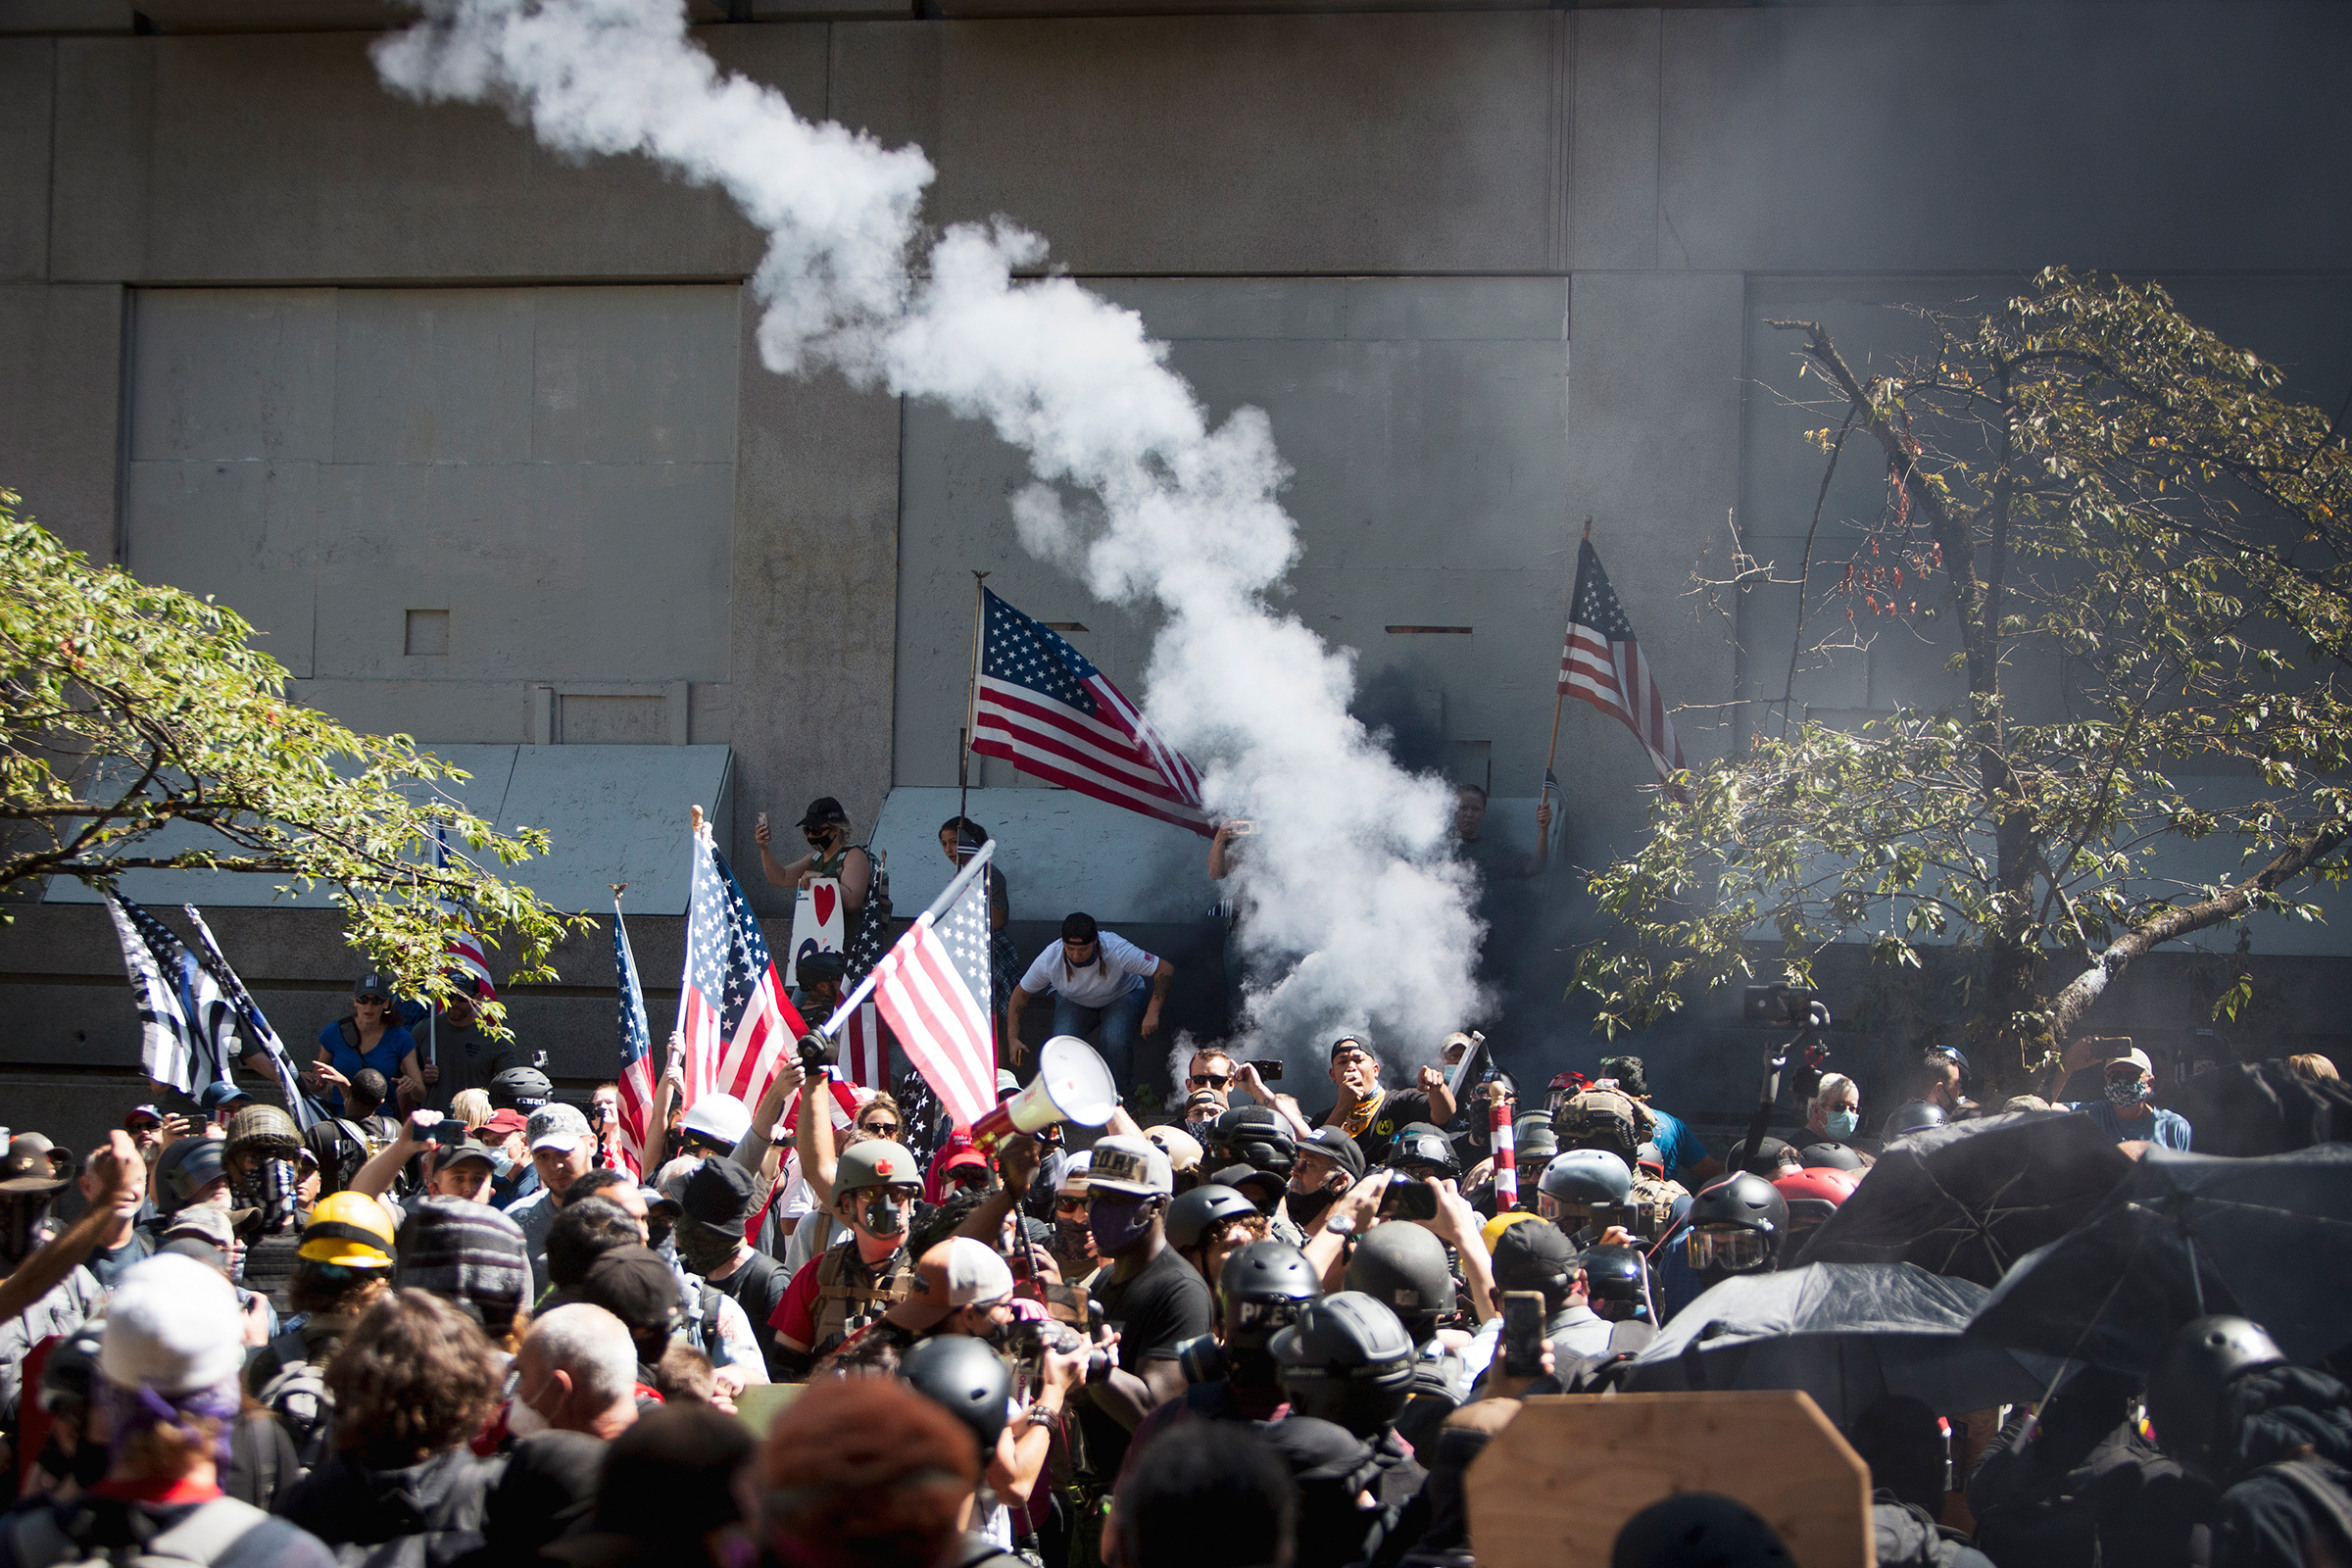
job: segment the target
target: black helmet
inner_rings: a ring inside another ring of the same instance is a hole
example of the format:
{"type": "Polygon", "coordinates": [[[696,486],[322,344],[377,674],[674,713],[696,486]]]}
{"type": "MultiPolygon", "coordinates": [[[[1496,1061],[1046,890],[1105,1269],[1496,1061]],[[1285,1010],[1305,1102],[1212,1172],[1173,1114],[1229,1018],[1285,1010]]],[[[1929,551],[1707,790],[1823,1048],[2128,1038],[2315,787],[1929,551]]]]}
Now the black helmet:
{"type": "Polygon", "coordinates": [[[1293,1413],[1333,1422],[1367,1440],[1387,1428],[1402,1410],[1411,1392],[1416,1349],[1410,1337],[1392,1309],[1360,1292],[1341,1292],[1305,1304],[1294,1324],[1276,1335],[1271,1345],[1284,1392],[1290,1396],[1293,1413]]]}
{"type": "Polygon", "coordinates": [[[795,959],[795,976],[798,983],[805,985],[812,981],[830,981],[838,983],[846,974],[847,955],[838,951],[812,950],[795,959]]]}
{"type": "Polygon", "coordinates": [[[83,1325],[53,1347],[41,1373],[37,1401],[43,1411],[76,1413],[87,1409],[103,1339],[103,1320],[83,1325]]]}
{"type": "Polygon", "coordinates": [[[552,1085],[545,1073],[535,1068],[518,1066],[500,1071],[490,1082],[489,1093],[494,1108],[519,1110],[527,1113],[548,1104],[553,1099],[552,1085]]]}
{"type": "Polygon", "coordinates": [[[1536,1160],[1548,1160],[1557,1154],[1560,1146],[1549,1116],[1541,1113],[1519,1116],[1514,1125],[1513,1140],[1517,1160],[1523,1165],[1536,1160]]]}
{"type": "Polygon", "coordinates": [[[1595,1246],[1586,1250],[1581,1260],[1587,1279],[1588,1294],[1592,1299],[1640,1305],[1645,1304],[1646,1262],[1643,1253],[1637,1248],[1611,1244],[1595,1246]]]}
{"type": "Polygon", "coordinates": [[[1846,1170],[1861,1170],[1863,1166],[1859,1155],[1852,1150],[1844,1146],[1826,1142],[1807,1145],[1800,1149],[1799,1153],[1803,1168],[1831,1168],[1846,1170]]]}
{"type": "Polygon", "coordinates": [[[1290,1124],[1271,1108],[1253,1103],[1229,1109],[1211,1124],[1205,1141],[1212,1158],[1204,1161],[1204,1169],[1237,1163],[1288,1177],[1296,1161],[1297,1138],[1290,1124]]]}
{"type": "Polygon", "coordinates": [[[1319,1272],[1298,1248],[1279,1241],[1259,1241],[1236,1250],[1224,1262],[1217,1285],[1226,1309],[1229,1339],[1235,1348],[1258,1348],[1272,1332],[1294,1321],[1301,1305],[1322,1296],[1319,1272]]]}
{"type": "Polygon", "coordinates": [[[940,1404],[965,1424],[976,1437],[983,1468],[996,1451],[999,1437],[1004,1427],[1012,1386],[1011,1366],[982,1340],[962,1335],[939,1335],[919,1342],[906,1351],[900,1363],[901,1376],[915,1390],[940,1404]]]}
{"type": "Polygon", "coordinates": [[[1410,1223],[1384,1223],[1364,1233],[1346,1271],[1345,1284],[1348,1291],[1364,1294],[1390,1307],[1404,1321],[1416,1341],[1425,1342],[1435,1333],[1438,1318],[1454,1311],[1455,1290],[1445,1245],[1431,1231],[1410,1223]]]}
{"type": "Polygon", "coordinates": [[[1889,1143],[1905,1134],[1945,1125],[1949,1119],[1941,1106],[1923,1102],[1911,1102],[1897,1106],[1884,1121],[1881,1132],[1882,1141],[1889,1143]]]}
{"type": "Polygon", "coordinates": [[[1441,1129],[1425,1121],[1407,1124],[1396,1134],[1388,1152],[1387,1162],[1390,1167],[1427,1166],[1443,1177],[1456,1176],[1459,1169],[1451,1143],[1441,1129]]]}
{"type": "Polygon", "coordinates": [[[2218,1477],[2219,1446],[2230,1436],[2222,1429],[2228,1388],[2239,1375],[2258,1367],[2284,1363],[2287,1359],[2262,1326],[2242,1317],[2216,1315],[2195,1319],[2177,1332],[2149,1374],[2146,1409],[2163,1451],[2210,1478],[2218,1477]]]}
{"type": "Polygon", "coordinates": [[[1796,1560],[1773,1527],[1745,1505],[1719,1494],[1693,1492],[1673,1494],[1637,1512],[1622,1525],[1611,1550],[1608,1568],[1675,1568],[1691,1563],[1740,1564],[1744,1568],[1793,1568],[1796,1560]]]}
{"type": "Polygon", "coordinates": [[[1200,1246],[1203,1238],[1217,1225],[1229,1220],[1258,1217],[1259,1211],[1251,1200],[1232,1187],[1209,1183],[1184,1192],[1170,1200],[1163,1219],[1167,1244],[1186,1251],[1200,1246]]]}
{"type": "Polygon", "coordinates": [[[1612,1152],[1595,1149],[1562,1151],[1546,1167],[1539,1184],[1540,1191],[1561,1204],[1586,1212],[1594,1204],[1621,1204],[1629,1201],[1633,1178],[1629,1165],[1612,1152]]]}
{"type": "Polygon", "coordinates": [[[1737,1172],[1703,1189],[1693,1200],[1688,1217],[1690,1229],[1686,1243],[1691,1267],[1703,1274],[1721,1275],[1765,1272],[1775,1266],[1779,1245],[1788,1228],[1788,1201],[1772,1183],[1749,1172],[1737,1172]]]}

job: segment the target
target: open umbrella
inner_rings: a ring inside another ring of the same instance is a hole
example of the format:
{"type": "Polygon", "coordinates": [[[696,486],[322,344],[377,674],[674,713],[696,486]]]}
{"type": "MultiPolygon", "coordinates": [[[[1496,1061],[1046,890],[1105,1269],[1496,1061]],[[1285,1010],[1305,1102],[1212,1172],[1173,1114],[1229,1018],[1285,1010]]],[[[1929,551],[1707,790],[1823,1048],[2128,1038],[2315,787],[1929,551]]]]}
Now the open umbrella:
{"type": "Polygon", "coordinates": [[[2148,1370],[2179,1327],[2205,1313],[2238,1313],[2263,1324],[2290,1359],[2308,1364],[2352,1342],[2352,1315],[2343,1297],[2352,1275],[2352,1145],[2327,1144],[2259,1158],[2228,1158],[2149,1148],[2125,1184],[2074,1232],[2025,1257],[1988,1297],[1972,1325],[1972,1334],[2017,1349],[2088,1360],[2130,1373],[2148,1370]]]}
{"type": "Polygon", "coordinates": [[[1963,1334],[1986,1293],[1982,1286],[1900,1264],[1812,1264],[1785,1271],[1734,1277],[1709,1289],[1672,1320],[1634,1363],[1627,1387],[1636,1393],[1796,1388],[1809,1394],[1834,1422],[1844,1428],[1885,1394],[1913,1395],[1942,1415],[2039,1397],[2057,1367],[1963,1334]]]}
{"type": "Polygon", "coordinates": [[[1954,1124],[1904,1137],[1886,1151],[1841,1205],[1807,1240],[1793,1260],[1802,1263],[1914,1263],[1931,1272],[1992,1287],[2021,1256],[2076,1228],[2132,1173],[2132,1161],[2087,1117],[2078,1113],[2026,1111],[1954,1124]]]}

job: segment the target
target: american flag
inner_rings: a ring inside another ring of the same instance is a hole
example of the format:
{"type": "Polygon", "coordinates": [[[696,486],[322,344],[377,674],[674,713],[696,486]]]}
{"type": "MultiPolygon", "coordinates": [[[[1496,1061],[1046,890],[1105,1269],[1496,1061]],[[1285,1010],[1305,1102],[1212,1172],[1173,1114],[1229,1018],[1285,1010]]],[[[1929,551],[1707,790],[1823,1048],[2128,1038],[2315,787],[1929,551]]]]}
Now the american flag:
{"type": "Polygon", "coordinates": [[[682,1106],[689,1106],[703,1094],[723,1091],[752,1105],[760,1100],[783,1055],[807,1029],[788,1000],[761,931],[741,889],[706,828],[694,837],[688,937],[677,1028],[683,1037],[686,1061],[682,1106]]]}
{"type": "Polygon", "coordinates": [[[850,1083],[865,1089],[886,1090],[890,1087],[888,1075],[888,1045],[875,1003],[869,1000],[860,1004],[845,1024],[841,1034],[839,1059],[850,1083]]]}
{"type": "Polygon", "coordinates": [[[956,1128],[965,1129],[997,1104],[994,1050],[989,1016],[982,999],[990,996],[990,944],[986,870],[995,847],[991,840],[970,859],[937,906],[923,913],[875,967],[873,996],[908,1057],[948,1110],[956,1128]]]}
{"type": "Polygon", "coordinates": [[[973,701],[972,753],[1010,760],[1021,772],[1135,811],[1211,835],[1201,808],[1199,774],[1188,760],[1160,738],[1132,703],[1063,637],[983,589],[982,658],[973,701]]]}
{"type": "Polygon", "coordinates": [[[250,1049],[258,1049],[270,1057],[288,1108],[302,1132],[326,1119],[326,1108],[302,1089],[290,1054],[227,960],[195,906],[187,905],[182,907],[193,926],[196,943],[191,953],[234,1008],[245,1027],[250,1049]]]}
{"type": "Polygon", "coordinates": [[[232,1064],[241,1054],[236,1030],[237,1008],[180,939],[146,909],[109,889],[105,891],[141,1018],[143,1065],[149,1079],[194,1097],[208,1083],[233,1080],[232,1064]]]}
{"type": "MultiPolygon", "coordinates": [[[[455,970],[478,982],[480,997],[494,1003],[497,999],[495,984],[486,963],[486,950],[466,911],[454,902],[444,899],[436,902],[461,922],[458,933],[447,940],[445,954],[456,960],[455,970]]],[[[437,870],[447,868],[449,853],[444,829],[435,828],[434,865],[437,870]]]]}
{"type": "Polygon", "coordinates": [[[634,1177],[642,1174],[655,1091],[650,1026],[638,971],[615,897],[615,953],[618,996],[618,1113],[620,1152],[634,1177]]]}
{"type": "Polygon", "coordinates": [[[1560,669],[1558,693],[1575,695],[1628,725],[1647,752],[1662,782],[1686,766],[1670,718],[1632,628],[1592,546],[1588,539],[1581,544],[1571,612],[1560,669]]]}

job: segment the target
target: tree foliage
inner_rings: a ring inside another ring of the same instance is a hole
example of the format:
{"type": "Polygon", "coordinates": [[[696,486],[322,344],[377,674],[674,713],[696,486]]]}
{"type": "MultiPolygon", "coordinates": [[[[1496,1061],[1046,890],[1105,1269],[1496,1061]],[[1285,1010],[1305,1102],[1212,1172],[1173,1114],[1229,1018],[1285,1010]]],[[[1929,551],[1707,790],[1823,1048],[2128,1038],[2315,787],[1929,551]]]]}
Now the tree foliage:
{"type": "MultiPolygon", "coordinates": [[[[119,567],[98,568],[18,513],[18,497],[0,490],[0,893],[59,874],[100,886],[132,869],[220,870],[278,877],[305,890],[323,883],[346,912],[351,944],[402,979],[405,994],[442,1002],[452,993],[443,958],[448,939],[469,924],[489,943],[506,936],[514,983],[551,979],[550,952],[575,922],[494,871],[546,852],[549,836],[534,828],[501,836],[441,790],[467,775],[402,737],[363,736],[287,698],[285,668],[250,646],[252,627],[232,611],[175,589],[143,583],[119,567]],[[169,826],[201,830],[180,849],[159,847],[156,836],[169,826]],[[445,867],[430,864],[436,829],[451,846],[445,867]]],[[[491,1007],[490,1027],[503,1030],[503,1012],[491,1007]]]]}
{"type": "Polygon", "coordinates": [[[2311,880],[2344,878],[2352,797],[2343,786],[2352,613],[2352,462],[2337,418],[2280,396],[2281,372],[2196,326],[2161,289],[2051,271],[1981,318],[1923,313],[1933,348],[1865,381],[1817,322],[1769,323],[1803,334],[1799,373],[1827,389],[1806,404],[1828,421],[1809,435],[1833,469],[1850,443],[1885,461],[1888,489],[1861,570],[1827,591],[1805,582],[1789,690],[1758,719],[1750,747],[1693,776],[1689,802],[1659,793],[1648,843],[1592,884],[1623,935],[1581,955],[1576,982],[1600,998],[1599,1026],[1610,1034],[1650,1024],[1699,991],[1771,967],[1801,983],[1826,943],[1866,940],[1878,964],[1916,966],[1923,942],[1978,948],[1970,1027],[1998,1083],[2044,1062],[2114,975],[2155,946],[2266,909],[2311,919],[2311,880]],[[1937,710],[1904,710],[1852,729],[1809,721],[1793,710],[1793,674],[1863,610],[1882,616],[1951,617],[1959,694],[1937,710]],[[2207,886],[2169,881],[2159,858],[2170,844],[2222,835],[2237,844],[2238,871],[2207,886]]]}

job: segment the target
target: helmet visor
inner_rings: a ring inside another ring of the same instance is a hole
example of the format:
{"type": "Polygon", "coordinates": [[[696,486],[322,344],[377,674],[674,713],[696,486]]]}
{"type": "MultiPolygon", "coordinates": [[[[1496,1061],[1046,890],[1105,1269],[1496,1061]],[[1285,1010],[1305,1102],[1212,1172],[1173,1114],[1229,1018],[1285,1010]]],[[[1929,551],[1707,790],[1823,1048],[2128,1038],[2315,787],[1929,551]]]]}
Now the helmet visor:
{"type": "Polygon", "coordinates": [[[1740,1273],[1761,1269],[1769,1263],[1771,1254],[1769,1240],[1762,1232],[1746,1228],[1722,1228],[1702,1227],[1692,1231],[1687,1239],[1687,1256],[1691,1267],[1702,1272],[1740,1273]]]}

